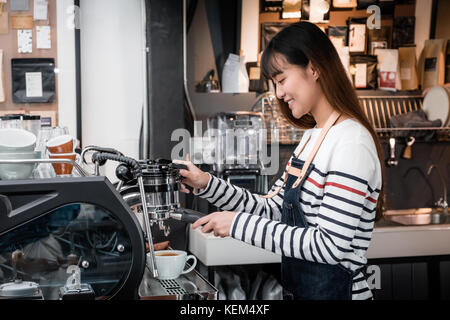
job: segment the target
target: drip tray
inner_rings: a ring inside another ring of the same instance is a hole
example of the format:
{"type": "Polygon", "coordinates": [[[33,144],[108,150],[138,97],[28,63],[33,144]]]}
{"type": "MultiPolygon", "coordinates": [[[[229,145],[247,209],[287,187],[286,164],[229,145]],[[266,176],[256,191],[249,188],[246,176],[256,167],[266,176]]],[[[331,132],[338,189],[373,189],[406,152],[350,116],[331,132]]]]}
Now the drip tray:
{"type": "Polygon", "coordinates": [[[141,300],[217,300],[217,294],[218,290],[211,285],[205,278],[194,269],[189,273],[181,275],[177,279],[165,280],[159,280],[152,277],[147,267],[145,269],[144,276],[139,288],[139,295],[141,300]]]}

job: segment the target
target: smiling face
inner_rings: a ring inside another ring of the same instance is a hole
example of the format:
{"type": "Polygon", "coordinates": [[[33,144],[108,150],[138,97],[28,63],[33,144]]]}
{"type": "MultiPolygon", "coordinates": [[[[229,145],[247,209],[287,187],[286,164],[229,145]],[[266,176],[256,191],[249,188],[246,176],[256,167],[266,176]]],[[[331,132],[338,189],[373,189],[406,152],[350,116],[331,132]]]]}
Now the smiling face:
{"type": "Polygon", "coordinates": [[[275,57],[278,71],[279,72],[272,78],[274,82],[277,97],[287,103],[291,111],[294,118],[299,119],[306,114],[312,111],[317,104],[320,98],[323,94],[318,83],[318,73],[312,66],[310,62],[305,68],[291,64],[280,54],[275,57]]]}

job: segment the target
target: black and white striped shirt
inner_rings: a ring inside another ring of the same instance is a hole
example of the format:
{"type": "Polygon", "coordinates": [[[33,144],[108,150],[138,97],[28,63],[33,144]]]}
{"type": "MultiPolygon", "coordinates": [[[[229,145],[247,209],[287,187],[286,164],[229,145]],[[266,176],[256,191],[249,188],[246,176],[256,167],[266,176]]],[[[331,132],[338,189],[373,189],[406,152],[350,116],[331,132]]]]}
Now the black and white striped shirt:
{"type": "MultiPolygon", "coordinates": [[[[264,199],[242,188],[233,185],[212,175],[207,187],[196,194],[223,210],[238,212],[233,221],[230,234],[234,238],[278,254],[314,262],[330,264],[339,264],[348,269],[354,271],[368,263],[365,255],[370,243],[374,225],[376,204],[382,181],[381,170],[374,142],[370,134],[363,126],[353,119],[348,119],[332,127],[323,142],[313,162],[314,168],[301,189],[299,201],[308,223],[308,228],[292,227],[280,222],[281,218],[284,189],[272,199],[264,199]]],[[[353,280],[353,299],[372,299],[372,294],[362,273],[358,271],[353,280]]],[[[305,161],[322,129],[315,128],[306,131],[294,154],[298,153],[309,136],[312,137],[298,158],[305,161]]],[[[285,172],[270,190],[277,190],[283,183],[287,169],[287,165],[285,172]]]]}

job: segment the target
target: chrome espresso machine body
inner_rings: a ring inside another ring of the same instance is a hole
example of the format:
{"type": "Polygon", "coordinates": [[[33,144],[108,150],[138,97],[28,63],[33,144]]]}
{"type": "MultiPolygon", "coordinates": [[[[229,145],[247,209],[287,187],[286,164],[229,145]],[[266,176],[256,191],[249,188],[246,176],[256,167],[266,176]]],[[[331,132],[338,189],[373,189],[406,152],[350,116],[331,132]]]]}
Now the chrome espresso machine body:
{"type": "MultiPolygon", "coordinates": [[[[179,168],[167,160],[149,161],[138,161],[128,157],[113,149],[90,146],[83,150],[82,157],[84,162],[87,152],[93,152],[92,160],[95,165],[95,175],[90,176],[76,163],[68,159],[79,172],[79,177],[32,180],[0,181],[0,299],[42,299],[46,300],[93,299],[217,299],[217,291],[201,275],[194,271],[168,283],[158,280],[155,262],[151,226],[156,223],[167,234],[171,231],[164,225],[164,221],[171,218],[192,223],[202,215],[192,210],[181,208],[178,193],[179,168]],[[120,181],[115,186],[105,177],[99,175],[99,168],[107,161],[119,161],[116,173],[120,181]]],[[[40,159],[36,162],[53,161],[40,159]]],[[[33,161],[25,158],[22,162],[33,161]]]]}

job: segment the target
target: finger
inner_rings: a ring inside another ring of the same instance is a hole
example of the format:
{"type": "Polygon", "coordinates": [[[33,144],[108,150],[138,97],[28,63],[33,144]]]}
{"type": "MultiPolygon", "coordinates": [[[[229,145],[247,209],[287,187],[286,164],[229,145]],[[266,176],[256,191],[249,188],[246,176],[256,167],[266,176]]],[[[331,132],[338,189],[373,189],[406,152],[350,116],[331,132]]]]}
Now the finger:
{"type": "Polygon", "coordinates": [[[189,194],[190,192],[190,190],[186,188],[186,186],[184,184],[180,183],[180,190],[181,192],[189,194]]]}
{"type": "Polygon", "coordinates": [[[192,228],[194,229],[202,225],[207,223],[208,221],[209,223],[210,217],[208,214],[207,216],[205,216],[199,219],[192,224],[192,228]]]}
{"type": "Polygon", "coordinates": [[[190,161],[190,157],[188,152],[186,155],[186,161],[190,161]]]}
{"type": "Polygon", "coordinates": [[[175,160],[172,160],[173,163],[182,164],[187,166],[189,162],[190,161],[181,160],[177,159],[173,159],[175,160]]]}
{"type": "Polygon", "coordinates": [[[203,233],[207,233],[211,232],[214,228],[213,226],[213,222],[211,221],[210,221],[206,224],[205,224],[201,230],[203,233]]]}
{"type": "Polygon", "coordinates": [[[180,169],[179,172],[180,175],[187,178],[189,177],[190,173],[189,171],[184,169],[180,169]]]}
{"type": "Polygon", "coordinates": [[[182,164],[188,167],[188,169],[191,169],[189,170],[196,168],[196,166],[190,161],[188,161],[175,159],[171,161],[174,163],[181,164],[182,164]]]}

